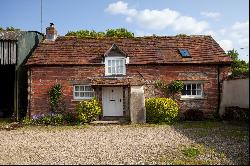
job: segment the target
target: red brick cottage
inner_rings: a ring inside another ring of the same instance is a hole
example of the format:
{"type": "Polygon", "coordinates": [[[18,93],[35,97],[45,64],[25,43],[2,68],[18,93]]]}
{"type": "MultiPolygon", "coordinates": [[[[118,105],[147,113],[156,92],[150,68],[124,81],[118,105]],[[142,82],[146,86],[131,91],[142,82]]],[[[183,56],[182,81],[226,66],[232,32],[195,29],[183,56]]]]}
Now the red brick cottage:
{"type": "Polygon", "coordinates": [[[131,96],[132,92],[131,87],[138,87],[146,98],[150,97],[157,96],[157,92],[154,87],[155,80],[164,80],[168,82],[175,80],[181,80],[185,83],[184,90],[178,100],[182,112],[190,108],[202,110],[206,115],[210,115],[218,110],[219,106],[221,91],[220,84],[227,75],[230,70],[231,59],[225,53],[215,40],[210,36],[192,36],[180,37],[176,36],[156,37],[137,37],[129,39],[116,39],[112,38],[94,39],[86,39],[66,36],[62,36],[55,38],[55,30],[53,26],[47,29],[47,39],[41,42],[27,62],[29,82],[29,94],[28,98],[29,102],[28,111],[29,115],[43,114],[49,111],[48,97],[48,89],[56,83],[61,83],[63,88],[67,110],[73,112],[75,111],[76,104],[81,100],[89,99],[95,96],[102,104],[102,115],[100,118],[107,116],[130,116],[132,110],[140,104],[131,100],[131,96]]]}

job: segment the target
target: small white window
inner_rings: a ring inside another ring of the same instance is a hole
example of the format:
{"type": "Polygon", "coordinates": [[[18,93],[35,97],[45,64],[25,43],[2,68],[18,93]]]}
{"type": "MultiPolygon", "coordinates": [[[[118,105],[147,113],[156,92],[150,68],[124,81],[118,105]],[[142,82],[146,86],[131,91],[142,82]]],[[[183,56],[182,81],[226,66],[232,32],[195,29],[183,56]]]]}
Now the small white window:
{"type": "Polygon", "coordinates": [[[106,57],[105,60],[105,75],[125,75],[125,58],[119,57],[106,57]]]}
{"type": "Polygon", "coordinates": [[[94,91],[91,86],[87,85],[74,85],[74,89],[73,93],[74,99],[90,99],[94,97],[94,91]]]}
{"type": "Polygon", "coordinates": [[[203,96],[203,84],[198,82],[184,82],[184,89],[183,87],[181,98],[202,98],[203,96]]]}

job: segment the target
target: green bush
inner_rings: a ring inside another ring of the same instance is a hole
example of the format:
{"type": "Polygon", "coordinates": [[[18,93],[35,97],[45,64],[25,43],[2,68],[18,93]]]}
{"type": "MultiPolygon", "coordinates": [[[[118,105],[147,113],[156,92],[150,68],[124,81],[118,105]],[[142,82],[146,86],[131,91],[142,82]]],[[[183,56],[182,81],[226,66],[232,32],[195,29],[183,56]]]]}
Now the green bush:
{"type": "Polygon", "coordinates": [[[79,121],[83,123],[87,123],[92,121],[95,120],[98,115],[100,115],[101,111],[101,107],[99,102],[95,99],[93,99],[89,100],[85,101],[85,100],[80,102],[77,106],[76,111],[77,109],[78,117],[79,121]]]}
{"type": "Polygon", "coordinates": [[[146,121],[149,123],[172,123],[177,121],[178,120],[179,110],[178,104],[176,102],[169,98],[149,98],[145,100],[146,110],[146,121]]]}
{"type": "Polygon", "coordinates": [[[23,124],[28,125],[32,124],[33,123],[33,119],[26,117],[24,117],[22,121],[23,124]]]}
{"type": "Polygon", "coordinates": [[[75,115],[71,113],[66,113],[64,116],[64,118],[65,122],[69,124],[76,123],[77,121],[77,117],[75,117],[75,115]]]}

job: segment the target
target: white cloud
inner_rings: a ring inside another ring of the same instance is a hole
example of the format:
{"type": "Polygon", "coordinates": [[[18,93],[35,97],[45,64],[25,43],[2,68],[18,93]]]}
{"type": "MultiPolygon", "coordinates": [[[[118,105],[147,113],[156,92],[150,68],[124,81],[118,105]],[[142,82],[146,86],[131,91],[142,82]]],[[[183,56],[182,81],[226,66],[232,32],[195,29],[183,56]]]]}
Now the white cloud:
{"type": "Polygon", "coordinates": [[[234,25],[233,23],[232,29],[235,30],[249,29],[249,21],[248,20],[244,22],[236,22],[234,25]]]}
{"type": "Polygon", "coordinates": [[[246,61],[249,61],[249,21],[247,20],[245,21],[239,22],[236,22],[227,28],[223,28],[218,31],[219,32],[217,36],[215,37],[219,39],[219,42],[218,42],[225,51],[233,49],[233,48],[237,50],[239,54],[239,58],[246,61]]]}
{"type": "Polygon", "coordinates": [[[222,40],[218,41],[219,45],[223,48],[224,51],[232,50],[233,48],[233,42],[231,40],[225,39],[227,40],[222,40]]]}
{"type": "Polygon", "coordinates": [[[128,4],[123,2],[124,1],[119,1],[115,3],[109,4],[108,8],[106,8],[106,11],[110,12],[112,14],[123,14],[128,16],[132,16],[136,15],[136,12],[138,12],[134,9],[128,9],[128,4]]]}
{"type": "Polygon", "coordinates": [[[204,12],[199,13],[203,16],[211,18],[218,19],[219,18],[221,14],[218,12],[208,12],[204,11],[204,12]]]}
{"type": "Polygon", "coordinates": [[[214,31],[210,30],[206,31],[202,34],[207,35],[209,35],[213,37],[217,36],[216,35],[214,31]]]}
{"type": "Polygon", "coordinates": [[[242,47],[249,48],[249,22],[248,20],[244,22],[236,22],[236,23],[232,25],[231,32],[232,30],[231,34],[231,37],[236,40],[237,40],[237,41],[241,48],[242,47]]]}
{"type": "Polygon", "coordinates": [[[147,9],[141,10],[137,10],[133,8],[129,8],[127,3],[126,3],[122,1],[117,1],[119,2],[109,4],[105,11],[106,11],[112,14],[121,14],[126,16],[126,21],[130,23],[135,23],[139,25],[139,26],[147,29],[158,30],[163,30],[167,28],[172,28],[175,32],[179,33],[198,34],[209,30],[209,24],[205,21],[197,21],[195,18],[187,16],[181,15],[178,11],[172,10],[167,8],[162,10],[151,10],[147,9]]]}
{"type": "Polygon", "coordinates": [[[153,34],[148,32],[140,31],[142,30],[137,30],[135,34],[135,35],[140,37],[145,36],[152,36],[153,34]]]}
{"type": "Polygon", "coordinates": [[[178,17],[174,22],[173,25],[174,30],[178,32],[181,32],[194,34],[201,33],[205,30],[208,29],[209,26],[207,22],[203,21],[196,21],[194,18],[186,16],[182,16],[178,17]]]}
{"type": "Polygon", "coordinates": [[[160,30],[164,29],[168,26],[173,25],[176,19],[179,15],[179,13],[175,11],[169,9],[159,10],[150,10],[146,9],[144,10],[138,12],[138,13],[133,19],[142,26],[146,26],[147,28],[152,29],[160,30]]]}
{"type": "Polygon", "coordinates": [[[228,31],[224,28],[223,28],[219,30],[219,33],[222,35],[226,35],[224,34],[228,31]]]}

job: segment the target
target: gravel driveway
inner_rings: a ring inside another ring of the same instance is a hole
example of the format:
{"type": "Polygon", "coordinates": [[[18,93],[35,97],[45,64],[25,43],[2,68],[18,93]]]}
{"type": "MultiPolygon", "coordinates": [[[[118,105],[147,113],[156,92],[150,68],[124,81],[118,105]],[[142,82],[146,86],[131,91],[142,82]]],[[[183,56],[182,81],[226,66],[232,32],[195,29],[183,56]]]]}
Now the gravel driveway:
{"type": "MultiPolygon", "coordinates": [[[[249,152],[249,137],[244,136],[234,140],[223,137],[223,140],[219,137],[214,136],[209,133],[198,132],[190,128],[176,127],[165,125],[126,125],[122,126],[116,125],[106,125],[108,126],[64,127],[26,127],[15,130],[8,131],[4,130],[0,130],[0,164],[77,164],[171,164],[186,163],[190,160],[194,160],[183,155],[182,150],[189,147],[194,147],[199,148],[200,154],[194,159],[202,164],[206,163],[209,164],[238,164],[241,162],[249,162],[248,158],[249,152]],[[194,136],[197,135],[197,140],[194,136]]],[[[220,130],[220,127],[212,129],[214,130],[220,130]]]]}

